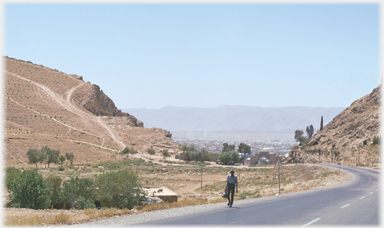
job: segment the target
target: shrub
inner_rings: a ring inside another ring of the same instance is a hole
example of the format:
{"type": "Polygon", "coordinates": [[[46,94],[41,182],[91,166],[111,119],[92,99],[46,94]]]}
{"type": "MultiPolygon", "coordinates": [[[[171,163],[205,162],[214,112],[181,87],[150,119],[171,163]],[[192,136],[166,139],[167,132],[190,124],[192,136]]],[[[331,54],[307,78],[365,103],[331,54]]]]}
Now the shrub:
{"type": "Polygon", "coordinates": [[[92,199],[88,198],[87,200],[85,197],[81,196],[77,198],[74,203],[76,206],[76,208],[81,210],[84,209],[91,209],[96,207],[92,199]]]}
{"type": "Polygon", "coordinates": [[[64,171],[65,169],[65,168],[61,166],[59,167],[58,168],[59,171],[64,171]]]}
{"type": "Polygon", "coordinates": [[[231,163],[235,163],[239,162],[238,153],[235,151],[230,151],[228,152],[223,152],[219,154],[218,159],[222,165],[227,165],[231,163]]]}
{"type": "Polygon", "coordinates": [[[12,181],[21,174],[21,171],[18,169],[14,167],[7,167],[5,171],[6,172],[5,183],[5,187],[6,185],[7,189],[10,189],[11,185],[10,187],[12,181]]]}
{"type": "Polygon", "coordinates": [[[65,156],[68,161],[69,159],[71,166],[73,164],[73,160],[74,156],[73,153],[66,153],[65,156]]]}
{"type": "Polygon", "coordinates": [[[66,159],[66,157],[62,155],[60,155],[59,159],[61,164],[63,164],[66,159]]]}
{"type": "Polygon", "coordinates": [[[51,175],[45,180],[50,184],[51,187],[51,191],[49,196],[51,203],[51,208],[55,207],[53,206],[55,205],[63,203],[63,194],[61,190],[61,186],[62,180],[60,177],[52,175],[51,175]]]}
{"type": "Polygon", "coordinates": [[[35,171],[31,171],[27,170],[24,171],[11,182],[11,186],[9,191],[10,193],[10,199],[15,203],[14,206],[17,207],[35,209],[47,209],[50,205],[50,201],[49,196],[51,188],[48,182],[41,177],[43,176],[35,171]]]}
{"type": "Polygon", "coordinates": [[[93,200],[94,198],[94,181],[88,178],[84,178],[80,179],[77,177],[73,178],[73,176],[71,179],[64,182],[63,185],[62,192],[63,190],[63,195],[64,203],[70,207],[71,208],[77,208],[79,205],[76,204],[82,204],[82,201],[79,201],[79,198],[82,197],[86,200],[93,200]]]}
{"type": "Polygon", "coordinates": [[[380,145],[380,137],[379,136],[375,136],[373,140],[373,144],[376,145],[380,145]]]}
{"type": "Polygon", "coordinates": [[[117,172],[104,173],[97,176],[96,182],[96,186],[99,188],[96,192],[96,199],[100,202],[104,202],[107,206],[121,208],[125,208],[132,209],[135,205],[139,205],[145,198],[145,193],[142,189],[138,175],[130,169],[125,169],[117,172]]]}
{"type": "Polygon", "coordinates": [[[150,148],[147,149],[148,154],[150,154],[150,159],[152,154],[153,156],[155,154],[155,150],[154,150],[150,148]]]}

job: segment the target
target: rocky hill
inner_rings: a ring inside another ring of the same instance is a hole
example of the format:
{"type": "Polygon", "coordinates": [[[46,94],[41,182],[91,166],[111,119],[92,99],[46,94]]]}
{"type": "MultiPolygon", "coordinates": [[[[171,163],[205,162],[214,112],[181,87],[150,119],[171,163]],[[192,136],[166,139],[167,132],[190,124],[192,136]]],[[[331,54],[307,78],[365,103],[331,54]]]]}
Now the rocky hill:
{"type": "Polygon", "coordinates": [[[287,160],[292,159],[298,162],[309,162],[313,163],[324,162],[339,162],[346,165],[359,165],[374,166],[378,165],[380,160],[379,145],[373,143],[374,137],[380,136],[380,120],[381,84],[369,94],[355,101],[346,109],[339,114],[330,122],[326,125],[322,131],[318,131],[307,145],[303,146],[298,146],[292,147],[290,156],[287,160]]]}
{"type": "Polygon", "coordinates": [[[125,147],[133,147],[140,152],[146,152],[147,148],[152,147],[158,154],[163,150],[174,152],[179,150],[180,145],[173,141],[169,131],[158,128],[144,128],[144,124],[133,116],[118,109],[110,98],[102,92],[99,86],[84,81],[82,76],[66,73],[27,61],[4,57],[5,113],[5,157],[7,166],[27,166],[26,152],[32,148],[38,149],[46,145],[53,149],[61,150],[61,154],[74,153],[76,162],[97,162],[107,160],[114,160],[118,157],[117,153],[125,147]]]}

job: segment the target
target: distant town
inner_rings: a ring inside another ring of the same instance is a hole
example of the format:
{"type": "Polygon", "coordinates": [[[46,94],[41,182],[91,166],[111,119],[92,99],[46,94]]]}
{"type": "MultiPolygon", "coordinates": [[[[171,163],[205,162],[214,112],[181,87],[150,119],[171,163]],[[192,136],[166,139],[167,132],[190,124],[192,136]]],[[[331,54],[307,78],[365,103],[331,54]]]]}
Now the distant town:
{"type": "Polygon", "coordinates": [[[221,153],[222,149],[224,143],[228,143],[230,145],[235,145],[236,149],[240,143],[245,143],[251,147],[251,153],[249,156],[247,153],[246,157],[252,156],[259,153],[260,151],[267,152],[280,156],[288,156],[290,152],[291,146],[298,145],[298,143],[286,142],[282,142],[279,140],[272,140],[269,142],[260,142],[247,140],[243,141],[216,140],[191,139],[173,139],[178,143],[182,145],[186,144],[190,145],[194,144],[197,150],[205,150],[212,153],[221,153]]]}

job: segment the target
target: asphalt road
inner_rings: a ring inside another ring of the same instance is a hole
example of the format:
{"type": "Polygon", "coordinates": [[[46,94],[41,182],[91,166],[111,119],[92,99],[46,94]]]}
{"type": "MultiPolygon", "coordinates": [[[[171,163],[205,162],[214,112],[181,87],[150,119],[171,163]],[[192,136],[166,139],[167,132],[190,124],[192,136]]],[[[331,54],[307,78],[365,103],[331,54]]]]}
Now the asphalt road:
{"type": "MultiPolygon", "coordinates": [[[[267,197],[261,201],[236,206],[236,200],[232,208],[225,206],[222,208],[188,215],[149,221],[145,223],[135,224],[135,226],[143,225],[148,226],[175,225],[190,225],[194,226],[203,225],[250,225],[254,226],[275,225],[301,226],[344,225],[380,225],[379,200],[379,179],[380,171],[368,169],[342,166],[340,168],[354,174],[354,180],[350,184],[319,190],[305,192],[297,194],[284,194],[279,196],[267,197]]],[[[338,167],[337,165],[325,165],[327,166],[338,167]]]]}

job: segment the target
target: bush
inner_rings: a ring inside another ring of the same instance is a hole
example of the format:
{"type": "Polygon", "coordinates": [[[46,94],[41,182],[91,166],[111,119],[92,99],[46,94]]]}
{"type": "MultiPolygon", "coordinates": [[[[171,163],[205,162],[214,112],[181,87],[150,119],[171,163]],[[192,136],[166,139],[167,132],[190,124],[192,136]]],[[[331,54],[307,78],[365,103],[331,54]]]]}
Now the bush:
{"type": "Polygon", "coordinates": [[[70,207],[71,208],[77,208],[83,205],[83,201],[89,200],[93,201],[94,199],[94,181],[88,178],[84,178],[80,179],[77,177],[73,178],[73,176],[71,179],[64,182],[62,190],[64,203],[70,207]],[[84,199],[79,200],[82,196],[84,199]]]}
{"type": "Polygon", "coordinates": [[[27,170],[24,171],[11,182],[11,186],[9,191],[10,193],[10,199],[15,203],[14,207],[28,208],[33,209],[45,209],[50,207],[50,201],[49,197],[51,189],[50,185],[47,181],[43,179],[42,175],[37,173],[36,171],[31,171],[27,170]]]}
{"type": "Polygon", "coordinates": [[[380,137],[379,136],[375,136],[373,140],[373,144],[376,145],[380,145],[380,137]]]}
{"type": "Polygon", "coordinates": [[[11,185],[10,187],[12,181],[21,174],[21,171],[18,169],[14,167],[7,167],[5,171],[6,173],[5,181],[5,185],[7,189],[10,189],[11,185]]]}
{"type": "Polygon", "coordinates": [[[92,209],[96,207],[92,199],[88,198],[87,200],[85,197],[81,196],[77,198],[74,203],[75,204],[77,209],[81,210],[86,209],[92,209]]]}
{"type": "Polygon", "coordinates": [[[235,151],[229,151],[227,152],[223,152],[219,154],[218,159],[222,165],[227,165],[231,163],[235,163],[239,162],[238,153],[235,151]]]}
{"type": "Polygon", "coordinates": [[[65,168],[61,166],[59,167],[58,168],[59,171],[64,171],[65,169],[65,168]]]}
{"type": "Polygon", "coordinates": [[[138,175],[130,169],[125,169],[117,172],[113,172],[105,173],[98,175],[95,184],[99,188],[96,192],[96,199],[100,202],[104,202],[107,206],[111,207],[124,208],[132,209],[135,205],[139,205],[143,201],[145,200],[145,193],[142,189],[138,175]]]}
{"type": "Polygon", "coordinates": [[[51,175],[45,180],[50,184],[51,187],[51,191],[49,196],[51,203],[51,208],[55,207],[53,206],[55,205],[63,203],[63,194],[61,190],[61,186],[62,180],[60,177],[52,175],[51,175]]]}

